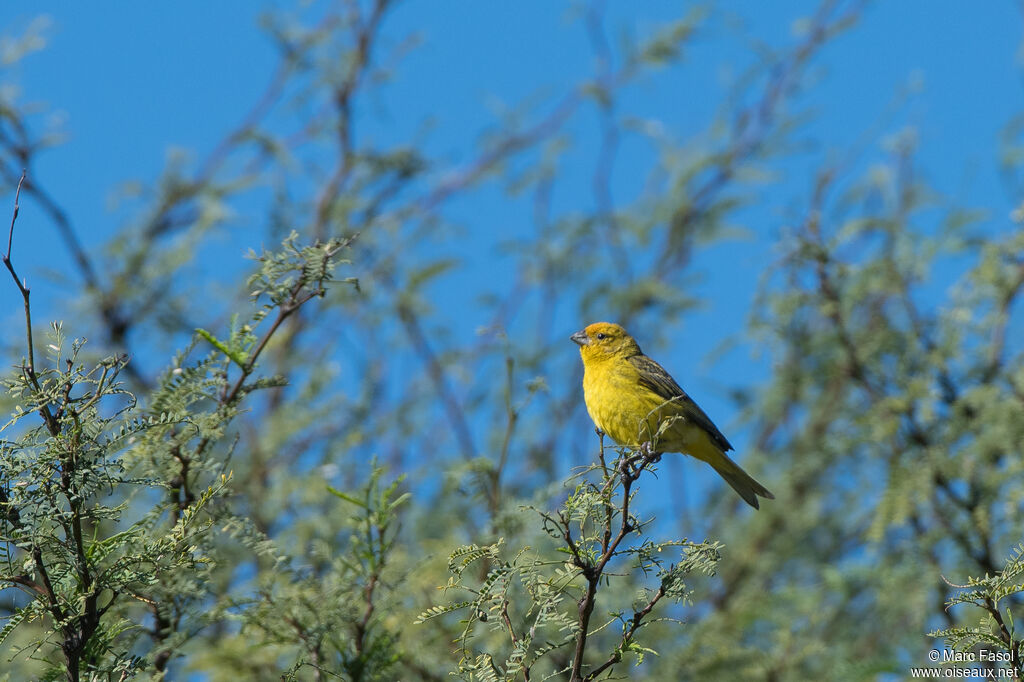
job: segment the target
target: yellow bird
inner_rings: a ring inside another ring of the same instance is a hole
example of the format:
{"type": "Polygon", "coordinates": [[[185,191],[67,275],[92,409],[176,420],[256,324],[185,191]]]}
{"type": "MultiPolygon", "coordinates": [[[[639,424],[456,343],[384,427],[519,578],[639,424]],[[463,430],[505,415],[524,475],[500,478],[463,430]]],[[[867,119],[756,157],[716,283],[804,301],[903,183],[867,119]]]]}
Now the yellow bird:
{"type": "Polygon", "coordinates": [[[662,366],[644,354],[635,340],[620,325],[599,321],[569,337],[579,345],[584,368],[583,388],[586,408],[595,425],[620,445],[635,448],[649,442],[655,453],[681,452],[707,462],[751,506],[759,508],[757,496],[774,499],[773,495],[725,454],[732,446],[707,415],[683,390],[662,366]]]}

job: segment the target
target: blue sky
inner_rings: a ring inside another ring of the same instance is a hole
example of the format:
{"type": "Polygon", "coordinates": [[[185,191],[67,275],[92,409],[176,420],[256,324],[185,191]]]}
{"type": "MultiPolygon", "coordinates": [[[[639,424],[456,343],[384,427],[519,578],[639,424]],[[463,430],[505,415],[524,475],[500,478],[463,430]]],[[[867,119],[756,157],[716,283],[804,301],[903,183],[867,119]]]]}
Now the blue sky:
{"type": "MultiPolygon", "coordinates": [[[[695,294],[708,303],[685,319],[678,346],[650,349],[700,401],[742,452],[744,433],[734,435],[727,387],[748,384],[769,374],[767,360],[743,345],[721,357],[711,352],[743,330],[769,244],[798,213],[812,181],[811,170],[829,156],[842,154],[877,123],[878,140],[911,125],[919,133],[919,169],[932,184],[962,204],[990,210],[989,230],[1009,229],[1012,204],[996,174],[1001,129],[1022,107],[1019,48],[1021,15],[1009,0],[972,4],[947,0],[910,0],[870,4],[860,25],[834,42],[816,63],[817,85],[798,104],[814,115],[804,137],[812,146],[779,166],[780,179],[735,219],[748,230],[747,237],[714,245],[701,253],[695,294]],[[910,86],[912,92],[893,113],[891,103],[910,86]]],[[[47,48],[2,74],[4,82],[22,88],[22,101],[39,102],[67,139],[43,156],[36,173],[74,218],[80,237],[95,249],[131,214],[110,207],[115,188],[127,181],[153,182],[173,149],[192,150],[199,158],[236,124],[261,91],[276,61],[272,47],[257,24],[260,10],[289,3],[220,2],[119,3],[115,11],[69,0],[39,6],[6,3],[0,10],[3,35],[19,35],[41,11],[48,15],[47,48]]],[[[386,25],[391,46],[412,32],[421,35],[422,45],[397,66],[395,80],[359,116],[360,134],[384,140],[411,140],[431,121],[424,148],[456,165],[468,159],[477,131],[493,124],[495,109],[539,94],[551,96],[593,73],[586,35],[569,6],[534,0],[514,3],[454,0],[445,3],[403,2],[386,25]]],[[[797,19],[814,5],[799,1],[720,3],[690,46],[684,66],[630,87],[631,109],[664,120],[680,138],[705,129],[731,82],[756,58],[743,36],[777,46],[791,42],[797,19]]],[[[509,274],[478,255],[494,252],[495,237],[528,229],[528,207],[496,191],[486,191],[449,207],[449,218],[473,227],[459,254],[477,262],[464,276],[438,288],[439,305],[460,306],[473,277],[509,274]]],[[[578,147],[560,182],[556,202],[564,209],[589,206],[590,161],[598,132],[596,115],[584,112],[572,124],[578,147]]],[[[652,27],[687,10],[692,3],[653,1],[641,3],[609,2],[608,35],[643,37],[652,27]]],[[[653,156],[649,143],[637,137],[624,138],[613,183],[616,198],[625,204],[633,197],[653,156]]],[[[52,245],[54,234],[25,204],[16,249],[27,254],[35,245],[52,245]]],[[[60,296],[29,262],[19,267],[38,287],[36,318],[45,319],[47,298],[60,296]]],[[[885,157],[881,146],[873,141],[860,162],[863,168],[885,157]]],[[[0,286],[0,305],[17,310],[16,290],[0,286]]],[[[947,272],[936,276],[936,301],[943,297],[947,272]]],[[[481,321],[468,314],[461,330],[469,335],[481,321]]],[[[563,320],[567,335],[589,320],[563,320]]],[[[643,343],[644,330],[633,330],[643,343]]]]}

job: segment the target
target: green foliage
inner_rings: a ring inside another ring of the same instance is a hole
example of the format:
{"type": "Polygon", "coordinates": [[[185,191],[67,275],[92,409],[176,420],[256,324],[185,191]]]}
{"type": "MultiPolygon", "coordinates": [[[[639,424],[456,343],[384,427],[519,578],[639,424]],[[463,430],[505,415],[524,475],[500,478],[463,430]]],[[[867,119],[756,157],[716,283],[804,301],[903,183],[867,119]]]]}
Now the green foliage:
{"type": "Polygon", "coordinates": [[[37,366],[30,346],[26,363],[5,382],[17,403],[0,454],[0,544],[4,563],[0,589],[20,589],[24,596],[0,629],[5,640],[18,627],[39,624],[32,655],[47,662],[46,677],[129,677],[141,671],[163,672],[173,651],[203,624],[202,609],[213,597],[209,587],[220,554],[214,534],[230,531],[256,552],[267,553],[261,535],[247,519],[232,514],[229,503],[231,474],[228,461],[213,453],[248,392],[282,385],[281,379],[252,379],[258,355],[283,320],[310,299],[322,295],[342,242],[298,248],[293,235],[285,241],[283,253],[260,256],[261,269],[253,277],[269,300],[246,325],[232,331],[228,352],[190,359],[190,351],[182,352],[141,408],[119,379],[128,358],[109,358],[89,367],[81,361],[82,340],[67,341],[61,325],[53,325],[46,344],[47,365],[37,366]],[[272,311],[278,316],[260,339],[254,336],[260,322],[272,311]],[[141,626],[142,614],[148,611],[154,623],[150,630],[141,626]]]}
{"type": "Polygon", "coordinates": [[[274,549],[274,570],[262,574],[249,598],[226,600],[216,615],[241,624],[237,643],[227,639],[223,648],[200,657],[197,664],[210,664],[226,655],[248,679],[308,679],[322,674],[354,681],[392,680],[398,657],[396,646],[397,634],[387,622],[387,613],[405,576],[390,565],[399,536],[400,515],[410,496],[408,492],[400,492],[401,477],[386,485],[382,482],[385,471],[374,462],[370,466],[368,479],[357,493],[349,494],[331,488],[330,493],[347,503],[332,510],[339,517],[350,514],[331,543],[323,539],[312,543],[300,559],[274,549]],[[257,654],[246,643],[255,639],[263,643],[257,654]]]}
{"type": "Polygon", "coordinates": [[[1022,674],[1021,659],[1023,641],[1015,627],[1014,607],[1019,613],[1020,599],[1013,596],[1024,593],[1024,545],[1018,545],[1004,567],[994,575],[969,579],[966,585],[951,585],[959,591],[947,601],[946,606],[948,610],[960,605],[969,605],[982,612],[981,621],[975,626],[964,625],[945,628],[931,632],[930,636],[944,639],[952,650],[971,655],[979,648],[992,653],[983,659],[988,664],[999,663],[998,667],[1010,671],[1015,679],[1022,674]]]}
{"type": "Polygon", "coordinates": [[[511,681],[520,678],[551,679],[567,675],[572,680],[608,679],[616,664],[631,657],[640,666],[646,654],[658,652],[640,643],[641,630],[657,620],[651,614],[661,601],[690,604],[692,593],[685,580],[691,574],[713,575],[721,546],[716,542],[654,541],[644,531],[652,519],[641,519],[635,511],[639,491],[634,486],[644,472],[654,473],[653,463],[660,457],[622,449],[612,463],[605,465],[603,442],[600,462],[575,476],[574,488],[560,507],[551,512],[529,507],[540,519],[547,537],[542,548],[522,547],[505,559],[504,540],[487,546],[467,545],[456,550],[447,559],[451,577],[443,589],[470,598],[425,610],[416,621],[424,624],[452,613],[466,612],[459,638],[459,677],[468,681],[511,681]],[[602,603],[600,624],[594,627],[591,620],[600,594],[602,603]],[[632,590],[636,594],[627,606],[615,596],[632,590]],[[681,557],[673,564],[666,557],[678,551],[681,557]]]}
{"type": "Polygon", "coordinates": [[[934,195],[915,174],[914,148],[900,144],[888,160],[860,177],[841,178],[830,168],[818,175],[815,196],[781,241],[779,260],[767,276],[753,325],[761,345],[775,360],[773,379],[748,398],[746,410],[758,435],[749,454],[780,472],[786,505],[731,531],[721,522],[709,531],[737,550],[722,575],[722,592],[711,599],[717,608],[679,659],[703,661],[697,675],[716,677],[728,670],[746,675],[775,674],[781,679],[871,679],[881,671],[905,672],[907,659],[926,666],[931,642],[916,633],[962,627],[960,612],[940,608],[948,589],[941,576],[996,574],[1002,547],[1014,547],[1024,534],[1018,513],[1024,469],[1024,402],[1016,387],[1023,359],[1019,343],[1010,342],[1008,304],[1020,295],[1024,281],[1020,232],[987,234],[974,215],[955,209],[937,210],[930,198],[934,195]],[[740,624],[744,633],[763,633],[726,653],[718,642],[740,624]],[[962,273],[931,290],[937,267],[962,273]],[[923,220],[934,228],[924,233],[912,227],[923,220]],[[866,633],[859,623],[869,620],[875,625],[866,633]],[[868,660],[856,652],[875,652],[868,660]]]}
{"type": "Polygon", "coordinates": [[[148,601],[143,595],[180,573],[190,573],[200,582],[208,572],[211,559],[202,551],[211,527],[206,508],[226,491],[226,475],[198,488],[190,507],[171,522],[162,519],[162,509],[141,510],[132,502],[150,492],[163,492],[161,481],[132,466],[129,453],[168,429],[180,428],[185,421],[168,413],[139,415],[134,398],[118,379],[126,359],[110,358],[90,367],[80,362],[81,340],[66,341],[61,325],[54,325],[47,341],[49,363],[37,372],[24,368],[6,381],[7,389],[24,407],[19,406],[3,430],[9,433],[23,432],[3,442],[0,493],[3,512],[0,528],[4,565],[0,580],[3,589],[18,588],[29,598],[5,620],[4,638],[16,627],[39,622],[38,652],[54,670],[105,676],[129,675],[146,666],[144,660],[130,653],[141,631],[130,616],[133,605],[148,601]],[[33,426],[23,422],[41,417],[44,423],[33,426]],[[63,664],[54,654],[63,652],[63,664]]]}

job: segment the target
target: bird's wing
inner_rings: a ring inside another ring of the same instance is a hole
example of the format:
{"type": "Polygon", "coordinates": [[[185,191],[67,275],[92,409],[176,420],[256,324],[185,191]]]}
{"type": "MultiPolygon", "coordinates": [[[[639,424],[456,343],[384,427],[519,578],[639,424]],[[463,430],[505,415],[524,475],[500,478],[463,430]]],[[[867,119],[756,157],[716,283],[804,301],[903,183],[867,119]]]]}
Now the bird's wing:
{"type": "Polygon", "coordinates": [[[681,408],[682,416],[707,432],[715,443],[721,447],[723,451],[731,450],[732,446],[707,415],[688,395],[662,366],[646,355],[640,354],[629,357],[628,361],[639,371],[641,384],[665,400],[671,400],[681,408]]]}

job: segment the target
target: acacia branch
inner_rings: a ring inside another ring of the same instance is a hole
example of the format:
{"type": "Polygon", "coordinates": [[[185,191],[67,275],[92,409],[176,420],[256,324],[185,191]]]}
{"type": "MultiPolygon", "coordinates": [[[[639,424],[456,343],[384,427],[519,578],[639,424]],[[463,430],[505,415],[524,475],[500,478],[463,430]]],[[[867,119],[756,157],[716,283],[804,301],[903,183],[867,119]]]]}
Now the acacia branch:
{"type": "Polygon", "coordinates": [[[21,574],[23,575],[0,576],[0,581],[5,581],[20,586],[30,592],[33,592],[45,598],[49,596],[44,587],[33,581],[29,575],[21,574]]]}
{"type": "MultiPolygon", "coordinates": [[[[630,515],[630,506],[632,486],[648,465],[660,460],[660,455],[644,448],[640,452],[621,458],[611,481],[617,475],[621,483],[622,493],[622,502],[619,507],[620,523],[618,532],[611,541],[611,515],[606,517],[601,555],[596,563],[583,562],[573,544],[570,545],[582,573],[587,582],[584,593],[578,603],[578,629],[576,635],[576,642],[570,672],[570,682],[582,682],[593,679],[593,674],[583,676],[582,670],[591,617],[596,603],[596,594],[605,570],[612,558],[617,555],[619,546],[626,537],[637,529],[630,515]]],[[[567,540],[569,537],[567,519],[563,528],[567,540]]],[[[640,621],[651,610],[647,609],[640,617],[640,621]]]]}
{"type": "Polygon", "coordinates": [[[367,530],[368,546],[371,551],[370,573],[364,586],[363,591],[364,608],[362,616],[355,626],[355,652],[361,657],[364,653],[371,620],[376,610],[375,597],[375,592],[380,582],[387,559],[387,555],[392,543],[385,542],[385,537],[390,523],[386,522],[382,525],[371,525],[367,530]],[[373,535],[374,527],[376,527],[377,537],[375,542],[373,535]]]}
{"type": "MultiPolygon", "coordinates": [[[[818,175],[805,227],[807,235],[804,247],[811,252],[819,294],[827,310],[826,314],[834,329],[845,359],[845,369],[850,378],[865,391],[871,402],[878,403],[886,397],[883,381],[876,381],[863,361],[844,310],[840,284],[833,275],[836,265],[821,228],[821,219],[826,195],[834,180],[834,171],[827,169],[818,175]]],[[[935,516],[962,548],[966,554],[986,572],[994,572],[996,563],[990,544],[988,531],[978,523],[975,512],[981,503],[976,482],[968,480],[968,492],[966,497],[957,494],[948,478],[937,470],[932,477],[937,490],[941,490],[970,520],[980,541],[980,547],[976,547],[969,534],[958,528],[948,514],[948,508],[937,496],[933,497],[935,516]]],[[[934,441],[931,430],[921,424],[914,405],[910,404],[898,414],[906,426],[906,436],[913,445],[923,449],[930,447],[934,441]]],[[[947,405],[956,400],[957,390],[948,373],[942,373],[938,379],[947,405]]],[[[924,330],[913,314],[910,321],[919,334],[924,330]]],[[[902,296],[906,297],[907,283],[901,279],[902,296]]],[[[901,178],[907,173],[904,163],[901,178]]],[[[902,190],[899,196],[904,197],[908,191],[902,190]]],[[[927,347],[929,342],[926,336],[923,341],[927,347]]]]}
{"type": "Polygon", "coordinates": [[[982,381],[986,383],[992,381],[998,373],[1002,365],[1006,340],[1006,334],[1012,306],[1024,287],[1024,259],[1018,263],[1013,280],[1000,298],[996,313],[996,322],[992,333],[992,337],[988,351],[988,361],[982,376],[982,381]]]}
{"type": "MultiPolygon", "coordinates": [[[[14,268],[11,258],[14,229],[19,212],[19,202],[21,189],[26,179],[26,171],[23,170],[17,186],[13,211],[10,225],[7,251],[3,256],[3,262],[10,273],[23,298],[26,329],[26,341],[27,363],[23,368],[26,376],[36,390],[42,392],[35,370],[34,351],[30,299],[30,289],[18,276],[14,268]]],[[[45,403],[40,406],[39,411],[51,435],[59,434],[59,427],[49,408],[45,403]]]]}
{"type": "MultiPolygon", "coordinates": [[[[26,177],[26,170],[22,172],[16,191],[13,211],[10,226],[7,251],[3,256],[3,261],[23,297],[26,325],[27,363],[23,368],[23,372],[36,390],[42,392],[35,372],[30,299],[30,290],[19,278],[14,268],[11,258],[14,230],[19,211],[20,192],[26,177]]],[[[31,550],[33,564],[42,584],[41,594],[45,597],[55,625],[64,621],[67,614],[61,606],[42,555],[41,547],[36,543],[31,550]]],[[[19,511],[12,506],[5,490],[0,497],[0,503],[7,508],[5,515],[8,521],[18,528],[22,528],[19,511]]],[[[59,433],[60,429],[47,404],[44,403],[38,408],[50,434],[54,436],[59,433]]]]}
{"type": "Polygon", "coordinates": [[[440,400],[463,456],[467,459],[475,457],[477,451],[463,410],[448,383],[442,366],[424,334],[417,315],[407,303],[400,301],[397,307],[398,316],[412,344],[426,366],[428,373],[440,400]]]}
{"type": "Polygon", "coordinates": [[[873,383],[862,361],[844,315],[841,294],[831,272],[834,261],[821,229],[821,219],[826,194],[834,179],[834,175],[831,169],[825,169],[817,178],[805,227],[809,236],[807,245],[813,253],[815,272],[821,296],[827,304],[827,314],[835,329],[846,359],[846,368],[850,376],[862,386],[872,398],[878,399],[880,392],[873,383]]]}
{"type": "Polygon", "coordinates": [[[589,682],[596,679],[605,670],[620,662],[622,658],[622,653],[633,638],[643,623],[643,619],[649,614],[666,593],[664,581],[657,591],[643,608],[635,612],[630,620],[629,625],[624,632],[619,645],[614,653],[603,663],[592,671],[584,678],[585,682],[589,682]]]}
{"type": "MultiPolygon", "coordinates": [[[[322,657],[321,649],[322,645],[321,637],[311,635],[307,628],[298,620],[294,617],[290,616],[286,616],[282,619],[295,630],[296,634],[305,646],[313,660],[309,664],[313,669],[313,678],[314,682],[320,682],[322,679],[321,661],[322,657]]],[[[266,595],[268,599],[270,595],[266,595]]]]}
{"type": "MultiPolygon", "coordinates": [[[[288,298],[277,306],[277,316],[249,354],[234,384],[225,383],[217,404],[218,408],[225,409],[232,407],[241,399],[247,379],[254,373],[257,362],[269,343],[287,319],[297,312],[304,305],[314,298],[321,297],[326,293],[323,284],[328,278],[327,268],[333,255],[350,244],[351,238],[341,243],[323,259],[320,271],[310,276],[299,276],[289,292],[288,298]]],[[[184,491],[185,498],[177,500],[175,518],[189,507],[195,498],[189,490],[189,474],[192,460],[206,451],[212,441],[211,436],[206,435],[197,444],[191,457],[182,451],[180,444],[175,446],[174,456],[180,463],[179,474],[172,483],[172,490],[184,491]]]]}
{"type": "Polygon", "coordinates": [[[358,3],[353,3],[356,25],[355,46],[349,68],[341,83],[333,92],[333,101],[338,117],[336,132],[339,160],[337,166],[321,192],[317,202],[315,214],[314,235],[319,239],[326,239],[326,228],[332,206],[346,185],[356,164],[352,126],[352,99],[362,81],[371,63],[372,50],[382,21],[391,0],[375,0],[369,16],[365,21],[361,21],[358,3]]]}
{"type": "Polygon", "coordinates": [[[996,602],[990,598],[986,598],[983,606],[989,613],[995,621],[999,630],[1000,638],[1006,647],[1010,654],[1010,665],[1013,676],[1013,679],[1019,679],[1021,674],[1021,663],[1020,656],[1021,642],[1014,640],[1013,636],[1006,624],[996,602]]]}

